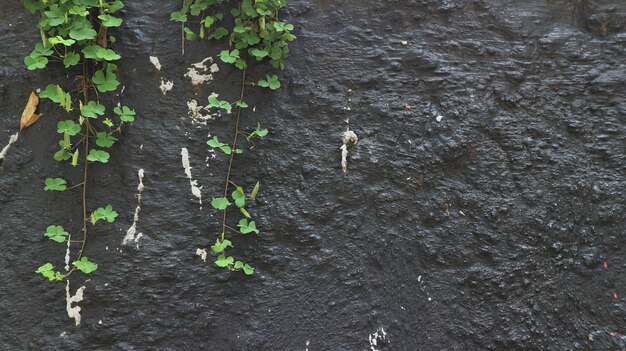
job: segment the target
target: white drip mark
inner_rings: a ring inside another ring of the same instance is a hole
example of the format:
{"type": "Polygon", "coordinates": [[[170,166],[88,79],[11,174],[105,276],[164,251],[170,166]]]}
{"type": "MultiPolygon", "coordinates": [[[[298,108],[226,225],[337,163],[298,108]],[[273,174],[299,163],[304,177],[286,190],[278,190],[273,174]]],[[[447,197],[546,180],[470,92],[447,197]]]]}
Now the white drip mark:
{"type": "Polygon", "coordinates": [[[69,234],[68,237],[67,242],[67,246],[65,258],[65,270],[69,272],[70,268],[69,261],[70,263],[70,250],[71,238],[71,234],[69,234]]]}
{"type": "Polygon", "coordinates": [[[203,249],[197,248],[196,252],[196,256],[197,255],[201,258],[203,262],[206,262],[207,254],[207,253],[206,249],[203,249]]]}
{"type": "Polygon", "coordinates": [[[149,58],[151,63],[152,63],[157,70],[158,71],[160,71],[162,67],[160,63],[158,58],[153,56],[150,56],[149,58]]]}
{"type": "Polygon", "coordinates": [[[375,347],[377,347],[379,342],[389,342],[386,336],[387,334],[382,326],[374,333],[369,335],[369,337],[370,347],[372,351],[378,351],[380,350],[375,347]]]}
{"type": "Polygon", "coordinates": [[[203,106],[199,105],[195,99],[193,99],[187,102],[188,111],[189,109],[188,114],[191,118],[193,124],[199,124],[206,125],[208,120],[214,119],[215,114],[211,114],[209,111],[211,106],[203,106]],[[204,114],[203,111],[207,111],[204,114]]]}
{"type": "Polygon", "coordinates": [[[342,141],[343,145],[340,148],[342,152],[342,157],[341,164],[343,172],[347,172],[347,165],[348,149],[348,145],[353,144],[351,145],[356,145],[358,142],[358,138],[356,134],[352,131],[348,129],[342,135],[342,141]]]}
{"type": "Polygon", "coordinates": [[[80,316],[81,306],[72,306],[73,302],[74,304],[83,300],[83,293],[86,288],[85,286],[80,287],[76,292],[75,296],[71,296],[70,291],[70,282],[71,281],[67,280],[66,287],[66,310],[69,317],[75,319],[75,325],[79,327],[81,320],[81,314],[80,316]]]}
{"type": "Polygon", "coordinates": [[[138,242],[142,235],[142,232],[136,235],[136,229],[139,218],[139,213],[141,209],[141,203],[142,193],[144,189],[143,178],[144,180],[144,170],[140,169],[138,172],[138,176],[139,182],[137,189],[137,206],[135,210],[133,223],[129,229],[128,229],[126,234],[123,240],[122,245],[127,245],[131,241],[138,242]]]}
{"type": "Polygon", "coordinates": [[[18,140],[19,133],[16,133],[10,137],[9,142],[0,152],[0,160],[3,160],[6,156],[7,153],[10,146],[18,140]]]}
{"type": "Polygon", "coordinates": [[[192,194],[199,199],[200,208],[202,208],[202,199],[200,188],[202,188],[197,186],[197,181],[192,178],[191,172],[191,168],[189,158],[189,154],[187,148],[182,148],[181,151],[182,164],[185,172],[190,182],[192,194]]]}

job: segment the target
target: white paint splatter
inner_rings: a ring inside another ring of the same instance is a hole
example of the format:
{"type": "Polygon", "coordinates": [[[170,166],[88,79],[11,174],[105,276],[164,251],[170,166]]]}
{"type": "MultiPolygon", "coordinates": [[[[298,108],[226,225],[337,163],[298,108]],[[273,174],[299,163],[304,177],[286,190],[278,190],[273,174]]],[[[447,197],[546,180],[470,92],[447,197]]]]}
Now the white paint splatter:
{"type": "Polygon", "coordinates": [[[436,115],[436,120],[437,122],[441,122],[443,118],[443,117],[442,115],[438,115],[437,117],[436,115]]]}
{"type": "Polygon", "coordinates": [[[142,232],[136,235],[136,229],[139,218],[139,213],[141,209],[141,203],[142,193],[144,189],[143,178],[144,180],[144,170],[140,169],[138,172],[138,176],[139,182],[137,189],[137,193],[136,197],[138,202],[135,210],[133,223],[127,231],[126,235],[123,239],[122,245],[127,245],[131,241],[138,242],[142,235],[142,232]]]}
{"type": "Polygon", "coordinates": [[[67,338],[67,333],[68,332],[64,331],[60,333],[59,338],[67,338]]]}
{"type": "Polygon", "coordinates": [[[197,181],[193,179],[191,173],[191,169],[188,150],[182,147],[181,152],[182,163],[185,173],[190,181],[191,189],[192,194],[199,199],[199,204],[202,205],[201,188],[197,186],[197,181]]]}
{"type": "Polygon", "coordinates": [[[81,307],[77,306],[72,307],[72,303],[77,303],[83,300],[83,293],[86,288],[85,286],[80,287],[76,292],[75,296],[71,296],[70,291],[70,282],[71,281],[67,280],[66,287],[66,310],[69,317],[75,319],[75,325],[79,327],[81,320],[81,314],[80,316],[81,307]]]}
{"type": "Polygon", "coordinates": [[[192,124],[199,124],[206,125],[208,120],[214,119],[214,114],[210,114],[210,106],[203,106],[199,105],[195,99],[191,99],[193,100],[187,102],[188,109],[188,113],[192,120],[192,124]]]}
{"type": "Polygon", "coordinates": [[[308,348],[310,344],[310,342],[308,339],[305,344],[306,346],[306,347],[305,351],[309,351],[309,348],[308,348]]]}
{"type": "Polygon", "coordinates": [[[358,138],[356,134],[352,131],[348,129],[342,135],[342,141],[343,145],[339,148],[342,150],[342,157],[341,164],[343,172],[347,172],[347,161],[348,151],[347,147],[351,144],[356,145],[358,142],[358,138]]]}
{"type": "Polygon", "coordinates": [[[207,254],[207,253],[206,249],[203,249],[197,248],[196,253],[196,255],[200,256],[200,258],[204,261],[202,262],[206,262],[207,254]]]}
{"type": "Polygon", "coordinates": [[[0,160],[3,160],[5,157],[7,153],[10,146],[18,140],[19,133],[16,133],[10,137],[9,142],[0,152],[0,160]]]}
{"type": "Polygon", "coordinates": [[[369,337],[370,347],[372,351],[378,351],[380,350],[375,347],[378,346],[379,341],[380,342],[384,342],[388,343],[387,336],[386,338],[387,333],[385,332],[383,327],[381,327],[374,333],[369,335],[369,337]]]}
{"type": "Polygon", "coordinates": [[[188,68],[187,73],[184,75],[189,78],[190,78],[193,85],[200,85],[213,80],[213,74],[219,71],[219,68],[216,63],[213,63],[214,61],[212,57],[206,57],[203,61],[196,63],[192,64],[192,67],[188,68]],[[207,67],[207,62],[211,63],[211,65],[207,67]]]}
{"type": "Polygon", "coordinates": [[[173,87],[173,81],[171,81],[161,78],[161,82],[160,89],[161,90],[163,95],[166,95],[173,87]]]}
{"type": "Polygon", "coordinates": [[[150,56],[149,58],[151,63],[154,65],[158,72],[159,71],[160,71],[162,67],[160,63],[158,58],[153,56],[150,56]]]}

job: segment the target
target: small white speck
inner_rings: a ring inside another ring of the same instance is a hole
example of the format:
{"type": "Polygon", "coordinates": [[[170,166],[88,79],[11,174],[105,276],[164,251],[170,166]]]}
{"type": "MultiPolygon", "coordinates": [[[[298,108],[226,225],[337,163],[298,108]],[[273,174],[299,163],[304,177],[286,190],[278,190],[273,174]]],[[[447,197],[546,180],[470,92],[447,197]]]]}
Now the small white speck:
{"type": "Polygon", "coordinates": [[[438,122],[441,122],[443,118],[443,117],[442,115],[438,115],[436,118],[437,123],[438,122]]]}
{"type": "Polygon", "coordinates": [[[429,297],[428,300],[429,302],[433,299],[429,297]]]}
{"type": "Polygon", "coordinates": [[[421,283],[422,277],[420,274],[417,279],[417,281],[421,283]]]}
{"type": "Polygon", "coordinates": [[[463,215],[464,217],[465,215],[465,213],[463,211],[459,211],[459,214],[463,215]]]}
{"type": "Polygon", "coordinates": [[[402,45],[408,45],[408,41],[402,41],[402,43],[401,41],[402,45]]]}
{"type": "Polygon", "coordinates": [[[109,248],[108,245],[107,247],[106,245],[105,250],[107,250],[108,252],[109,248]]]}
{"type": "Polygon", "coordinates": [[[99,320],[98,324],[101,325],[102,325],[103,321],[102,323],[102,320],[99,320]]]}
{"type": "Polygon", "coordinates": [[[406,308],[402,306],[400,307],[402,310],[406,310],[406,308]]]}

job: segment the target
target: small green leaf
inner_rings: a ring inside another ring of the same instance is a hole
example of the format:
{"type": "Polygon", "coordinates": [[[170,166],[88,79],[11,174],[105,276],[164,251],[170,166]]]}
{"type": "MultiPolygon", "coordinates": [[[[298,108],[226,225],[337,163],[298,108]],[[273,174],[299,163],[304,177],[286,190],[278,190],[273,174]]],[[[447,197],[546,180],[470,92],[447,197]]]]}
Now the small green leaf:
{"type": "Polygon", "coordinates": [[[47,178],[45,181],[45,186],[44,190],[47,191],[65,191],[67,188],[67,181],[61,178],[47,178]]]}
{"type": "Polygon", "coordinates": [[[27,56],[24,60],[24,64],[25,64],[28,70],[42,69],[46,67],[48,61],[49,60],[45,57],[38,56],[40,57],[27,56]]]}
{"type": "Polygon", "coordinates": [[[77,149],[76,149],[72,156],[72,158],[71,165],[75,167],[76,166],[78,165],[79,150],[77,149]]]}
{"type": "Polygon", "coordinates": [[[94,101],[89,101],[87,104],[82,106],[81,111],[82,116],[90,118],[97,118],[98,114],[100,116],[105,114],[105,106],[98,103],[94,101]]]}
{"type": "Polygon", "coordinates": [[[132,109],[126,106],[122,106],[120,109],[120,107],[116,107],[115,106],[114,111],[119,117],[123,122],[127,122],[130,123],[134,121],[136,116],[136,112],[132,109]]]}
{"type": "Polygon", "coordinates": [[[257,182],[251,193],[250,198],[251,200],[255,200],[258,193],[260,189],[260,182],[257,182]]]}
{"type": "Polygon", "coordinates": [[[186,27],[183,28],[185,34],[185,38],[188,40],[193,41],[197,39],[197,34],[193,32],[190,28],[186,27]]]}
{"type": "Polygon", "coordinates": [[[262,87],[267,87],[273,90],[276,90],[280,88],[281,84],[279,80],[277,75],[266,75],[266,80],[259,80],[258,85],[262,87]]]}
{"type": "Polygon", "coordinates": [[[88,274],[98,269],[98,265],[88,260],[87,256],[83,256],[80,260],[76,261],[73,262],[73,265],[78,269],[83,272],[83,273],[88,274]]]}
{"type": "Polygon", "coordinates": [[[220,58],[223,62],[230,63],[234,63],[240,58],[238,49],[236,49],[232,51],[226,50],[224,50],[220,52],[220,58]]]}
{"type": "Polygon", "coordinates": [[[186,11],[180,10],[181,11],[177,11],[170,14],[170,19],[171,21],[180,22],[187,22],[187,18],[186,11]]]}
{"type": "Polygon", "coordinates": [[[67,238],[69,234],[62,226],[54,226],[54,225],[48,227],[45,234],[44,235],[49,238],[49,239],[59,243],[64,243],[67,238]]]}
{"type": "Polygon", "coordinates": [[[259,234],[259,230],[256,228],[256,224],[255,221],[250,221],[248,224],[248,220],[245,218],[239,221],[238,227],[240,228],[240,232],[243,234],[248,234],[252,232],[259,234]]]}
{"type": "Polygon", "coordinates": [[[235,191],[232,193],[232,197],[237,207],[240,208],[244,207],[246,203],[246,199],[245,194],[242,187],[237,187],[235,191]]]}
{"type": "Polygon", "coordinates": [[[222,27],[218,27],[213,34],[212,34],[208,37],[217,40],[221,39],[225,37],[229,34],[228,30],[222,27]]]}
{"type": "Polygon", "coordinates": [[[239,208],[241,212],[246,218],[251,219],[251,216],[244,207],[241,207],[239,208]]]}
{"type": "Polygon", "coordinates": [[[221,254],[217,259],[215,262],[217,266],[222,267],[226,267],[234,262],[234,258],[231,256],[230,256],[226,258],[224,254],[221,254]]]}
{"type": "Polygon", "coordinates": [[[245,102],[241,101],[237,101],[236,103],[235,101],[235,105],[240,108],[247,108],[250,106],[245,102]]]}
{"type": "Polygon", "coordinates": [[[122,19],[109,15],[99,15],[98,18],[102,21],[102,25],[106,27],[119,27],[122,23],[122,19]]]}
{"type": "Polygon", "coordinates": [[[223,109],[227,111],[233,110],[231,104],[224,100],[218,100],[216,96],[211,95],[208,99],[210,105],[217,108],[223,109]]]}
{"type": "Polygon", "coordinates": [[[242,261],[236,261],[234,265],[234,269],[239,269],[243,268],[244,264],[242,261]]]}
{"type": "Polygon", "coordinates": [[[107,163],[110,157],[109,153],[105,151],[93,149],[92,148],[87,156],[87,160],[91,162],[96,162],[107,163]]]}
{"type": "Polygon", "coordinates": [[[114,73],[116,66],[112,64],[107,64],[106,72],[102,70],[97,70],[92,78],[93,83],[97,86],[98,90],[103,93],[106,92],[115,91],[120,84],[116,77],[114,73]]]}
{"type": "Polygon", "coordinates": [[[118,212],[114,211],[111,205],[108,205],[104,208],[99,208],[91,214],[91,221],[94,226],[96,222],[100,220],[105,220],[110,223],[114,222],[116,217],[118,216],[118,212]]]}
{"type": "Polygon", "coordinates": [[[252,275],[254,272],[254,268],[249,265],[250,264],[245,264],[243,267],[243,272],[247,275],[252,275]]]}
{"type": "Polygon", "coordinates": [[[228,247],[232,247],[232,242],[226,239],[224,241],[220,241],[218,238],[215,245],[211,246],[211,248],[214,252],[219,253],[223,251],[228,247]]]}
{"type": "Polygon", "coordinates": [[[64,38],[60,36],[56,36],[54,37],[48,38],[49,43],[52,45],[54,45],[61,44],[65,46],[70,46],[77,42],[76,41],[72,39],[64,39],[64,38]]]}
{"type": "Polygon", "coordinates": [[[231,203],[227,198],[223,197],[218,197],[220,198],[213,198],[211,202],[212,207],[219,210],[223,210],[227,208],[227,207],[231,205],[231,203]]]}
{"type": "Polygon", "coordinates": [[[60,133],[65,133],[67,132],[70,136],[74,136],[78,134],[81,130],[81,126],[73,121],[71,120],[64,120],[66,121],[62,121],[58,122],[57,127],[57,132],[60,133]]]}
{"type": "Polygon", "coordinates": [[[231,154],[232,150],[231,147],[224,143],[220,142],[216,136],[213,137],[213,138],[207,141],[208,145],[214,148],[218,148],[223,152],[226,154],[231,154]]]}
{"type": "Polygon", "coordinates": [[[69,68],[69,67],[77,65],[80,61],[80,54],[79,54],[75,52],[70,52],[65,55],[63,61],[65,68],[69,68]]]}
{"type": "Polygon", "coordinates": [[[50,281],[57,280],[62,280],[65,276],[59,273],[61,272],[55,272],[54,270],[54,266],[50,263],[46,263],[38,268],[35,272],[41,274],[50,281]]]}
{"type": "Polygon", "coordinates": [[[114,137],[108,133],[104,132],[97,132],[96,137],[96,144],[101,147],[110,148],[118,139],[114,137]]]}

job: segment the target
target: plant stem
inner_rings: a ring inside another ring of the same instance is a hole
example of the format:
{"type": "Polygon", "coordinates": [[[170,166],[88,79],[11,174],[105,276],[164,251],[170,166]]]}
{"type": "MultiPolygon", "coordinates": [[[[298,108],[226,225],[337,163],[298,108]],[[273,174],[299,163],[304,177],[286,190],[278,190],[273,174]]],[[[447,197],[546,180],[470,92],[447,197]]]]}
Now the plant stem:
{"type": "MultiPolygon", "coordinates": [[[[230,157],[225,181],[224,192],[225,199],[228,195],[228,189],[230,182],[231,184],[230,177],[233,163],[236,152],[235,153],[239,131],[240,119],[242,112],[242,107],[238,107],[236,119],[235,130],[233,134],[232,151],[230,157]]],[[[225,236],[225,232],[227,228],[227,207],[223,212],[223,217],[221,239],[223,241],[225,236]]],[[[245,67],[242,71],[242,78],[240,98],[239,101],[243,101],[245,86],[246,71],[245,67]]]]}

